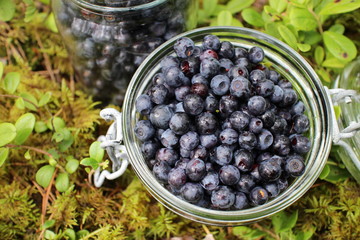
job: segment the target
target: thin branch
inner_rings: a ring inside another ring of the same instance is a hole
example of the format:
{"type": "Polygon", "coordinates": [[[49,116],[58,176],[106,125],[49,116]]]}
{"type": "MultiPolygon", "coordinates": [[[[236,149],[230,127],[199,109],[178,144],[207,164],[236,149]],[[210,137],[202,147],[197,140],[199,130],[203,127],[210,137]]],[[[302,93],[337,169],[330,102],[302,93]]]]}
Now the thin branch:
{"type": "MultiPolygon", "coordinates": [[[[44,63],[46,68],[50,75],[51,80],[55,82],[56,82],[56,80],[53,70],[52,70],[50,58],[48,54],[44,53],[43,52],[44,59],[44,63]]],[[[39,46],[42,49],[44,49],[44,47],[40,38],[37,32],[35,32],[35,36],[39,46]]]]}
{"type": "Polygon", "coordinates": [[[252,225],[262,231],[267,233],[275,239],[278,240],[280,240],[279,236],[276,235],[276,234],[269,230],[263,227],[257,223],[256,223],[252,225]]]}
{"type": "Polygon", "coordinates": [[[308,11],[313,15],[317,22],[318,27],[320,34],[323,34],[323,30],[322,25],[320,18],[313,10],[314,9],[308,8],[308,11]]]}
{"type": "Polygon", "coordinates": [[[6,145],[5,146],[5,147],[12,148],[22,148],[35,151],[36,152],[46,155],[51,158],[54,158],[53,155],[48,152],[45,151],[41,149],[29,146],[22,145],[8,144],[6,145]]]}
{"type": "MultiPolygon", "coordinates": [[[[15,98],[22,98],[22,97],[14,95],[2,94],[0,94],[0,97],[15,98]]],[[[31,101],[27,99],[23,98],[23,100],[31,104],[36,108],[38,108],[38,106],[34,103],[31,101]]]]}

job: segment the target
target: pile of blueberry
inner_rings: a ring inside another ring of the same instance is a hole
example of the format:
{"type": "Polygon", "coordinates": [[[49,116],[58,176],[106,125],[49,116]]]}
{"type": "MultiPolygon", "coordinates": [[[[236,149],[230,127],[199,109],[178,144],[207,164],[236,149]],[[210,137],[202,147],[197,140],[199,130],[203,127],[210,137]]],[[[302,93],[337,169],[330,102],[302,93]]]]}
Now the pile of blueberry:
{"type": "Polygon", "coordinates": [[[150,89],[136,99],[136,110],[144,117],[137,122],[134,130],[137,137],[141,142],[141,151],[155,177],[173,194],[186,201],[203,207],[224,210],[236,210],[264,204],[288,187],[292,177],[297,177],[303,174],[305,169],[304,156],[311,148],[311,143],[305,135],[309,128],[309,119],[304,113],[305,107],[290,83],[277,72],[269,69],[261,63],[264,58],[264,50],[256,46],[248,50],[233,46],[231,42],[219,40],[218,36],[208,35],[203,38],[202,45],[196,46],[191,39],[184,37],[178,39],[173,47],[177,56],[169,55],[160,62],[161,70],[153,76],[150,89]]]}
{"type": "MultiPolygon", "coordinates": [[[[82,8],[70,1],[54,0],[54,9],[58,25],[73,62],[77,79],[81,80],[96,100],[100,100],[106,103],[111,102],[121,106],[127,86],[137,68],[148,54],[165,41],[186,30],[186,21],[191,13],[189,9],[193,6],[194,0],[169,0],[150,8],[135,10],[129,9],[128,11],[116,12],[96,13],[82,8]]],[[[121,0],[87,0],[92,3],[114,7],[139,5],[150,2],[149,0],[131,0],[127,1],[121,0]]]]}

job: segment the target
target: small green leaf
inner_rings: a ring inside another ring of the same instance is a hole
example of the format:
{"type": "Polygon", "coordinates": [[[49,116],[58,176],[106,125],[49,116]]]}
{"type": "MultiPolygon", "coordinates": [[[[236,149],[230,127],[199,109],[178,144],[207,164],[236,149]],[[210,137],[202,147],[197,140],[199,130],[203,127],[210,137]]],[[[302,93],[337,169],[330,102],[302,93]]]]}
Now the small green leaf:
{"type": "Polygon", "coordinates": [[[4,85],[3,87],[5,91],[11,94],[13,94],[16,90],[20,82],[20,73],[16,72],[11,72],[7,73],[4,79],[4,85]]]}
{"type": "Polygon", "coordinates": [[[65,236],[70,240],[76,240],[77,238],[76,239],[76,234],[74,230],[72,229],[66,229],[64,232],[64,236],[65,236]]]}
{"type": "Polygon", "coordinates": [[[35,132],[40,133],[45,132],[48,128],[45,122],[41,121],[37,121],[35,124],[35,132]]]}
{"type": "Polygon", "coordinates": [[[216,8],[218,0],[207,0],[209,1],[205,1],[207,2],[203,4],[204,11],[208,16],[212,16],[216,8]]]}
{"type": "Polygon", "coordinates": [[[255,1],[256,0],[230,0],[227,4],[226,6],[227,10],[231,12],[231,14],[234,14],[241,11],[242,10],[252,5],[255,1]]]}
{"type": "Polygon", "coordinates": [[[344,25],[340,24],[336,24],[332,25],[329,29],[329,31],[334,32],[340,34],[344,34],[345,30],[345,29],[344,25]]]}
{"type": "Polygon", "coordinates": [[[299,30],[308,31],[310,31],[316,29],[318,25],[317,26],[317,21],[313,15],[306,9],[304,8],[300,8],[294,7],[290,9],[289,15],[291,24],[299,30]]]}
{"type": "Polygon", "coordinates": [[[321,69],[317,69],[316,72],[319,75],[323,82],[328,83],[332,82],[331,81],[331,78],[329,73],[323,68],[319,68],[321,69]]]}
{"type": "Polygon", "coordinates": [[[50,182],[55,170],[55,167],[49,165],[45,165],[38,170],[36,174],[36,182],[41,186],[45,188],[49,186],[50,182]]]}
{"type": "Polygon", "coordinates": [[[252,25],[257,27],[261,27],[264,26],[264,22],[260,14],[255,9],[251,8],[247,8],[243,10],[241,14],[244,20],[248,23],[252,25]]]}
{"type": "Polygon", "coordinates": [[[340,69],[345,67],[345,63],[336,58],[332,57],[325,59],[325,61],[323,61],[322,65],[323,67],[334,68],[340,69]]]}
{"type": "Polygon", "coordinates": [[[68,160],[68,161],[65,167],[66,171],[71,174],[75,172],[77,169],[79,165],[79,161],[75,159],[72,159],[68,160]]]}
{"type": "Polygon", "coordinates": [[[58,117],[54,117],[49,121],[47,122],[47,126],[50,130],[54,130],[55,127],[55,131],[58,131],[63,128],[66,127],[66,123],[65,122],[62,118],[58,117]]]}
{"type": "Polygon", "coordinates": [[[49,230],[46,230],[44,234],[44,238],[48,240],[52,240],[56,239],[56,235],[53,231],[49,230]]]}
{"type": "Polygon", "coordinates": [[[53,225],[54,227],[54,225],[56,221],[52,219],[53,220],[49,220],[45,221],[46,222],[42,225],[42,229],[44,229],[51,228],[53,225]]]}
{"type": "Polygon", "coordinates": [[[269,0],[269,3],[271,7],[279,13],[282,13],[286,8],[288,4],[289,3],[285,0],[269,0]]]}
{"type": "Polygon", "coordinates": [[[328,164],[326,164],[323,169],[320,175],[319,174],[319,178],[323,180],[327,177],[330,172],[330,168],[328,164]]]}
{"type": "Polygon", "coordinates": [[[238,19],[233,17],[232,20],[232,21],[231,25],[234,26],[239,27],[243,27],[243,25],[238,19]]]}
{"type": "Polygon", "coordinates": [[[302,32],[304,36],[304,40],[303,38],[304,43],[306,43],[312,45],[319,43],[322,39],[322,35],[316,31],[305,31],[307,32],[302,32]]]}
{"type": "Polygon", "coordinates": [[[278,28],[278,30],[281,36],[287,44],[291,47],[295,49],[297,49],[297,42],[296,37],[289,28],[283,25],[279,25],[278,28]]]}
{"type": "Polygon", "coordinates": [[[24,155],[24,158],[28,160],[30,160],[31,159],[31,155],[29,150],[27,150],[24,155]]]}
{"type": "Polygon", "coordinates": [[[311,228],[310,230],[298,232],[296,235],[296,236],[295,240],[307,240],[311,239],[315,231],[315,228],[311,228]]]}
{"type": "Polygon", "coordinates": [[[85,229],[82,230],[78,231],[76,234],[77,239],[83,239],[81,238],[85,237],[91,233],[87,230],[85,229]]]}
{"type": "Polygon", "coordinates": [[[1,123],[0,126],[0,147],[5,145],[9,143],[15,139],[17,133],[16,132],[16,128],[13,124],[9,123],[1,123]]]}
{"type": "Polygon", "coordinates": [[[325,56],[325,52],[323,48],[324,47],[318,46],[315,48],[314,59],[315,57],[315,61],[318,65],[322,65],[321,64],[323,61],[325,56]]]}
{"type": "Polygon", "coordinates": [[[39,102],[39,106],[43,106],[49,102],[51,98],[52,93],[51,92],[47,92],[40,98],[39,102]]]}
{"type": "Polygon", "coordinates": [[[95,159],[91,158],[83,158],[85,159],[81,160],[80,164],[85,166],[89,166],[93,168],[93,169],[97,169],[99,166],[99,164],[95,159]]]}
{"type": "Polygon", "coordinates": [[[0,21],[5,21],[5,22],[10,20],[14,17],[15,11],[16,6],[14,1],[12,0],[0,0],[0,21]]]}
{"type": "Polygon", "coordinates": [[[46,19],[45,22],[45,26],[50,30],[55,33],[58,33],[58,29],[56,25],[55,18],[53,13],[52,11],[46,19]]]}
{"type": "Polygon", "coordinates": [[[92,143],[89,150],[90,158],[91,158],[97,161],[97,162],[101,162],[103,160],[104,154],[104,150],[100,145],[102,144],[98,141],[96,141],[92,143]]]}
{"type": "Polygon", "coordinates": [[[245,239],[260,239],[263,237],[267,234],[257,229],[253,229],[249,227],[245,226],[239,226],[233,228],[233,234],[236,236],[238,236],[245,239]]]}
{"type": "Polygon", "coordinates": [[[50,163],[48,164],[54,167],[56,167],[57,163],[57,161],[53,158],[49,158],[48,162],[50,163]]]}
{"type": "Polygon", "coordinates": [[[22,97],[24,100],[24,106],[29,109],[34,111],[38,111],[37,110],[38,103],[37,100],[32,94],[28,93],[24,93],[26,92],[22,93],[21,92],[20,97],[22,97]]]}
{"type": "Polygon", "coordinates": [[[56,178],[55,185],[56,189],[60,192],[65,192],[69,187],[69,177],[67,173],[60,173],[56,178]]]}
{"type": "Polygon", "coordinates": [[[20,117],[19,118],[16,122],[15,125],[17,132],[16,138],[15,138],[14,142],[19,145],[20,145],[25,142],[32,132],[34,128],[36,119],[35,120],[35,115],[31,113],[26,113],[20,117]]]}
{"type": "Polygon", "coordinates": [[[324,177],[322,179],[331,183],[335,184],[343,181],[352,176],[350,174],[347,170],[334,165],[330,165],[328,164],[329,170],[328,174],[324,177]]]}
{"type": "Polygon", "coordinates": [[[357,50],[355,45],[350,39],[343,35],[334,32],[328,31],[323,32],[324,43],[329,52],[337,58],[342,61],[348,62],[352,60],[356,57],[357,53],[357,50]]]}
{"type": "Polygon", "coordinates": [[[297,47],[298,47],[300,51],[305,52],[306,52],[310,51],[311,47],[311,45],[307,44],[305,44],[297,43],[297,47]]]}
{"type": "Polygon", "coordinates": [[[270,23],[266,23],[265,26],[266,33],[275,37],[279,39],[281,38],[281,36],[278,30],[278,24],[274,22],[268,22],[270,23]]]}
{"type": "Polygon", "coordinates": [[[25,103],[24,99],[20,97],[21,98],[18,98],[15,102],[15,106],[18,108],[22,110],[25,109],[25,103]]]}
{"type": "Polygon", "coordinates": [[[330,15],[348,12],[353,11],[359,8],[360,8],[360,1],[358,0],[339,0],[335,1],[330,1],[323,7],[319,13],[321,15],[330,15]]]}
{"type": "Polygon", "coordinates": [[[0,148],[0,167],[3,165],[7,158],[9,153],[9,149],[7,148],[0,148]]]}
{"type": "Polygon", "coordinates": [[[282,211],[271,217],[275,232],[278,233],[285,232],[292,229],[295,225],[297,221],[298,217],[298,211],[296,210],[290,215],[286,214],[285,211],[282,211]]]}
{"type": "Polygon", "coordinates": [[[231,12],[226,10],[225,10],[220,12],[217,18],[217,25],[220,26],[231,26],[233,17],[232,16],[231,12]]]}
{"type": "Polygon", "coordinates": [[[55,132],[52,137],[52,140],[56,140],[54,141],[58,143],[64,140],[64,135],[60,132],[55,132]]]}
{"type": "Polygon", "coordinates": [[[24,1],[26,4],[27,5],[26,8],[24,20],[25,23],[26,21],[26,23],[31,21],[32,20],[34,16],[37,11],[37,9],[33,1],[34,0],[28,0],[24,1]]]}
{"type": "Polygon", "coordinates": [[[0,81],[3,75],[3,72],[4,66],[3,62],[0,61],[0,81]]]}
{"type": "Polygon", "coordinates": [[[335,105],[334,108],[335,115],[336,119],[339,119],[341,115],[341,107],[339,105],[335,105]]]}

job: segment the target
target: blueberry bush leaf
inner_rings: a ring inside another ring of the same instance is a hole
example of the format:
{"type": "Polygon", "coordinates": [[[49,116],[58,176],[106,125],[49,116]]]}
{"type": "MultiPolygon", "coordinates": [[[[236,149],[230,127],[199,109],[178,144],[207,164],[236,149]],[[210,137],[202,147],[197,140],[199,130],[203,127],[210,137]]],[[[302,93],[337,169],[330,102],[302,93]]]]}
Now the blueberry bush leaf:
{"type": "Polygon", "coordinates": [[[310,31],[316,29],[317,25],[317,21],[313,15],[306,9],[302,8],[294,7],[290,9],[289,15],[291,24],[299,30],[310,31]]]}
{"type": "Polygon", "coordinates": [[[9,123],[1,123],[0,126],[0,147],[5,145],[11,142],[15,139],[16,135],[16,128],[13,124],[9,123]]]}
{"type": "Polygon", "coordinates": [[[11,72],[7,73],[4,79],[4,87],[3,85],[4,90],[10,94],[13,94],[16,90],[20,82],[20,73],[16,72],[11,72]]]}
{"type": "Polygon", "coordinates": [[[0,148],[0,167],[3,165],[7,158],[9,153],[9,148],[0,148]]]}
{"type": "Polygon", "coordinates": [[[41,186],[45,188],[49,186],[50,182],[55,170],[55,167],[50,165],[45,165],[38,170],[36,174],[36,182],[41,186]]]}
{"type": "Polygon", "coordinates": [[[324,42],[325,46],[330,53],[340,60],[347,62],[351,61],[355,58],[357,54],[357,50],[355,44],[350,39],[345,36],[338,33],[329,31],[325,31],[323,35],[324,38],[324,42]]]}
{"type": "Polygon", "coordinates": [[[269,0],[270,7],[275,10],[275,11],[279,13],[283,12],[286,8],[288,4],[289,3],[285,0],[269,0]]]}
{"type": "Polygon", "coordinates": [[[239,12],[244,9],[252,5],[255,1],[256,0],[230,0],[227,4],[226,6],[227,10],[231,12],[233,14],[239,12]]]}
{"type": "Polygon", "coordinates": [[[55,186],[58,191],[61,192],[65,192],[69,187],[69,177],[67,173],[60,173],[56,178],[55,182],[55,186]]]}
{"type": "Polygon", "coordinates": [[[92,169],[97,169],[99,166],[99,162],[92,158],[85,158],[81,160],[80,164],[84,166],[88,166],[94,168],[92,169]]]}
{"type": "Polygon", "coordinates": [[[278,233],[286,232],[294,227],[297,221],[298,217],[298,212],[297,210],[290,214],[288,214],[284,211],[282,211],[271,217],[272,223],[274,227],[275,232],[278,233]]]}
{"type": "Polygon", "coordinates": [[[233,18],[231,12],[226,10],[224,10],[220,12],[217,18],[217,25],[220,26],[231,26],[232,24],[232,20],[233,18]]]}
{"type": "Polygon", "coordinates": [[[36,119],[34,114],[30,113],[25,113],[25,114],[19,117],[15,124],[16,129],[17,133],[16,138],[15,136],[14,142],[19,145],[20,145],[25,142],[32,132],[34,128],[36,119]]]}
{"type": "Polygon", "coordinates": [[[241,14],[244,20],[248,23],[252,25],[257,27],[261,27],[264,26],[264,22],[260,14],[255,9],[251,8],[247,8],[243,10],[241,14]]]}
{"type": "Polygon", "coordinates": [[[90,158],[91,158],[97,161],[97,162],[101,162],[104,156],[105,151],[104,150],[100,145],[102,144],[98,141],[96,141],[92,143],[89,150],[90,158]]]}
{"type": "Polygon", "coordinates": [[[320,46],[318,46],[315,48],[314,59],[315,57],[315,61],[318,65],[322,65],[320,64],[324,61],[325,53],[324,48],[320,46]]]}
{"type": "Polygon", "coordinates": [[[338,0],[336,1],[328,1],[326,5],[323,7],[319,13],[321,15],[329,15],[343,13],[353,11],[359,8],[360,8],[360,1],[358,0],[338,0]]]}
{"type": "Polygon", "coordinates": [[[291,30],[287,27],[283,25],[279,25],[278,28],[279,33],[286,43],[291,47],[295,49],[297,49],[297,41],[296,37],[291,30]]]}
{"type": "Polygon", "coordinates": [[[10,21],[14,16],[15,12],[15,8],[16,6],[14,1],[12,0],[0,0],[0,21],[10,21]]]}

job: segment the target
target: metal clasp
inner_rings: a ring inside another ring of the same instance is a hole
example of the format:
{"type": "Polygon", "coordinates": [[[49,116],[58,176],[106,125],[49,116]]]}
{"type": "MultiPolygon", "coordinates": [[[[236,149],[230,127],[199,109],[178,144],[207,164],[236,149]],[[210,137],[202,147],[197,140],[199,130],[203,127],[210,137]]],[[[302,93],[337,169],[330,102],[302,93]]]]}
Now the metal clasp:
{"type": "Polygon", "coordinates": [[[100,167],[96,169],[94,176],[94,185],[97,187],[101,187],[105,180],[106,179],[113,180],[121,176],[125,171],[129,163],[128,159],[128,155],[125,147],[122,143],[123,137],[121,124],[122,114],[115,109],[111,108],[108,108],[101,110],[100,115],[105,121],[114,121],[110,126],[105,136],[100,136],[97,140],[101,142],[101,147],[105,149],[112,163],[112,172],[105,170],[101,171],[100,167]]]}

